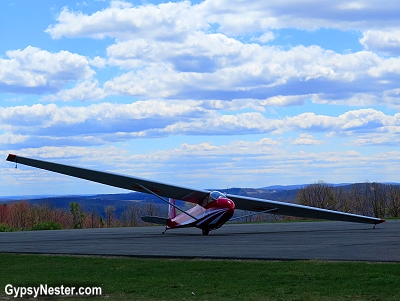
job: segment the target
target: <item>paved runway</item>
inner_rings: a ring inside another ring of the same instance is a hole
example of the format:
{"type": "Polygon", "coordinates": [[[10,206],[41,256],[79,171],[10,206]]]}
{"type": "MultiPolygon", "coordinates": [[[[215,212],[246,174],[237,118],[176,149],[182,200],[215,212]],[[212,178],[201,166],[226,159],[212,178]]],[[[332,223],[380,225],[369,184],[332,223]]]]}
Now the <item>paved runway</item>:
{"type": "Polygon", "coordinates": [[[292,223],[254,224],[228,224],[217,230],[210,232],[210,236],[202,236],[200,229],[181,229],[169,230],[166,234],[161,235],[162,227],[119,228],[45,231],[35,231],[0,233],[0,252],[28,253],[67,254],[148,257],[192,258],[256,259],[267,260],[284,260],[307,259],[356,261],[391,261],[400,262],[400,221],[389,221],[379,225],[374,229],[369,225],[340,222],[314,222],[292,223]]]}

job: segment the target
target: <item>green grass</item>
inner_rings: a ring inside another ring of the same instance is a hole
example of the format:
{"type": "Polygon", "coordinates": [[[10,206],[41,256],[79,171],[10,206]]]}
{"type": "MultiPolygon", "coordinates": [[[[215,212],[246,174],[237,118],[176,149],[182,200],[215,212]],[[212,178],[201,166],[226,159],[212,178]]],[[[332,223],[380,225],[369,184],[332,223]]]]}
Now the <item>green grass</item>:
{"type": "MultiPolygon", "coordinates": [[[[118,300],[204,300],[220,301],[229,300],[288,300],[292,301],[335,300],[365,300],[372,301],[389,300],[398,301],[400,297],[400,263],[370,263],[356,262],[352,263],[309,261],[288,261],[276,262],[254,261],[200,260],[181,260],[87,257],[34,255],[8,254],[0,254],[0,299],[5,296],[5,286],[10,283],[14,286],[38,286],[43,283],[52,286],[101,286],[103,291],[102,297],[85,298],[81,300],[95,299],[118,300]]],[[[73,298],[58,298],[62,300],[80,300],[73,298]]]]}

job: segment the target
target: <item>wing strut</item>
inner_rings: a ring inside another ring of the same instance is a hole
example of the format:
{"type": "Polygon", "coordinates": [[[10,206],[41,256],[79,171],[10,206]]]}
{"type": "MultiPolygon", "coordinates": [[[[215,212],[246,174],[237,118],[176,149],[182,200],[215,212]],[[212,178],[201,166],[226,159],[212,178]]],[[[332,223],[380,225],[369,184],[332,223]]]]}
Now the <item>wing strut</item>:
{"type": "Polygon", "coordinates": [[[198,219],[189,213],[180,208],[174,204],[168,201],[162,197],[160,196],[156,193],[142,185],[138,183],[136,183],[137,185],[149,193],[152,194],[160,199],[165,202],[177,209],[181,211],[185,214],[197,221],[198,219]]]}
{"type": "Polygon", "coordinates": [[[275,208],[271,209],[259,212],[254,213],[241,216],[233,218],[232,218],[228,221],[231,221],[246,217],[252,216],[264,213],[268,213],[275,212],[279,210],[279,208],[275,208]]]}

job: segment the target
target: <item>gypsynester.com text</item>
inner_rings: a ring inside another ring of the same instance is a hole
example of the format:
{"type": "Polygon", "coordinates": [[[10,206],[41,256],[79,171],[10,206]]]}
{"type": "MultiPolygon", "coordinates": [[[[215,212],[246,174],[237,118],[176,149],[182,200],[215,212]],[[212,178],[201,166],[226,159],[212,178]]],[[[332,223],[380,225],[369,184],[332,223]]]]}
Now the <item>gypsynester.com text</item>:
{"type": "Polygon", "coordinates": [[[35,287],[34,286],[24,287],[23,286],[17,287],[10,284],[5,285],[5,291],[6,295],[12,296],[16,298],[31,297],[36,298],[40,296],[98,296],[102,295],[102,287],[81,287],[63,286],[65,285],[57,286],[49,286],[46,284],[41,284],[35,287]]]}

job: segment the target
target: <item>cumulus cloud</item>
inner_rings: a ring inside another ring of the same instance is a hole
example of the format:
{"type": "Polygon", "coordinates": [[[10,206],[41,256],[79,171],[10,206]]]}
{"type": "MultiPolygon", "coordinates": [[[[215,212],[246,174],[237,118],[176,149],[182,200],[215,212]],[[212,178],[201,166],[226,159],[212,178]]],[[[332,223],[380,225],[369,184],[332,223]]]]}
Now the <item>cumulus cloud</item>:
{"type": "Polygon", "coordinates": [[[250,51],[255,45],[246,45],[234,39],[221,34],[213,34],[196,31],[187,35],[185,39],[181,41],[169,40],[160,40],[144,38],[132,39],[115,43],[107,48],[107,54],[109,58],[109,63],[124,68],[133,68],[140,67],[144,64],[164,62],[166,61],[172,64],[175,69],[179,71],[190,72],[202,72],[203,67],[207,73],[220,66],[224,66],[227,64],[234,65],[241,61],[241,57],[246,55],[247,59],[251,53],[244,54],[250,51]]]}
{"type": "MultiPolygon", "coordinates": [[[[111,95],[122,95],[149,98],[190,99],[269,99],[271,106],[302,104],[291,101],[296,98],[300,100],[310,95],[327,103],[360,105],[385,101],[391,103],[393,99],[384,97],[383,91],[390,91],[397,88],[395,79],[400,74],[400,60],[396,58],[383,58],[370,51],[342,54],[326,50],[318,46],[297,46],[286,49],[269,45],[268,42],[274,39],[273,29],[288,28],[311,30],[321,27],[364,31],[364,37],[359,41],[368,49],[376,50],[379,45],[391,44],[378,37],[384,31],[370,30],[371,22],[377,27],[388,28],[397,19],[392,12],[400,5],[393,3],[384,6],[371,3],[340,1],[319,1],[293,2],[289,5],[280,1],[271,1],[267,3],[229,2],[224,0],[219,2],[207,1],[192,5],[189,1],[173,3],[135,5],[121,1],[112,1],[109,7],[91,14],[86,14],[65,8],[60,13],[55,24],[48,27],[46,32],[56,39],[64,37],[72,38],[83,37],[116,39],[107,47],[107,58],[96,57],[88,60],[89,64],[98,68],[117,66],[122,71],[102,82],[102,87],[95,81],[82,78],[72,86],[45,98],[49,100],[99,100],[111,95]],[[239,35],[250,35],[249,41],[258,41],[262,44],[245,42],[247,39],[238,39],[239,35]],[[336,94],[336,99],[332,99],[331,94],[336,94]],[[362,95],[359,99],[353,95],[362,95]]],[[[387,40],[396,41],[396,31],[391,30],[387,40]]]]}
{"type": "MultiPolygon", "coordinates": [[[[54,104],[26,106],[19,106],[4,108],[0,108],[0,130],[5,131],[0,137],[1,144],[3,149],[10,146],[45,145],[73,145],[77,146],[101,145],[141,138],[151,138],[184,135],[230,136],[239,135],[265,135],[272,136],[295,132],[302,133],[291,145],[315,145],[323,142],[313,138],[312,133],[322,133],[326,135],[340,137],[350,137],[355,145],[376,144],[380,141],[365,138],[370,135],[379,134],[394,136],[400,132],[400,114],[388,115],[373,109],[362,109],[349,111],[337,116],[320,115],[313,113],[303,113],[293,116],[280,118],[276,116],[271,117],[269,112],[265,110],[259,110],[262,101],[255,105],[253,111],[247,112],[241,110],[250,108],[242,101],[234,103],[217,101],[213,103],[205,101],[171,101],[159,100],[157,101],[140,101],[129,104],[115,104],[107,103],[95,104],[85,107],[60,107],[54,104]]],[[[263,141],[266,146],[271,140],[267,137],[263,141]]]]}
{"type": "Polygon", "coordinates": [[[393,56],[400,56],[400,28],[395,30],[387,30],[383,31],[379,30],[368,30],[363,32],[363,36],[360,40],[360,43],[368,50],[382,53],[386,55],[393,56]]]}
{"type": "Polygon", "coordinates": [[[42,97],[42,100],[49,101],[73,101],[80,100],[78,101],[94,100],[98,100],[102,99],[107,95],[101,87],[100,88],[97,80],[87,80],[85,81],[78,81],[75,86],[69,89],[65,89],[61,90],[55,94],[49,95],[42,97]]]}
{"type": "Polygon", "coordinates": [[[293,145],[318,145],[322,143],[323,143],[323,141],[315,139],[314,139],[313,135],[307,134],[299,134],[301,135],[292,142],[290,143],[293,145]]]}
{"type": "Polygon", "coordinates": [[[11,50],[6,52],[8,59],[4,59],[0,58],[0,91],[4,92],[35,93],[41,94],[49,91],[53,91],[58,89],[64,85],[70,82],[81,79],[88,79],[94,75],[94,71],[91,70],[87,59],[83,56],[65,51],[61,51],[57,53],[53,53],[30,46],[29,46],[22,50],[11,50]]]}
{"type": "Polygon", "coordinates": [[[209,22],[215,22],[220,24],[219,30],[228,34],[236,35],[273,28],[298,28],[308,30],[312,30],[323,27],[326,28],[335,28],[343,30],[355,29],[360,30],[370,28],[372,21],[375,27],[379,27],[398,26],[396,12],[399,8],[399,4],[394,2],[387,3],[387,5],[382,5],[376,2],[364,1],[351,2],[342,0],[332,2],[327,0],[315,2],[316,1],[288,1],[284,2],[276,0],[266,2],[232,1],[224,0],[216,2],[211,0],[206,0],[200,4],[203,11],[207,11],[209,22]]]}
{"type": "Polygon", "coordinates": [[[217,24],[218,31],[227,35],[239,35],[282,28],[296,28],[308,30],[313,30],[319,28],[335,28],[343,30],[365,30],[370,29],[372,23],[376,27],[393,27],[398,26],[398,17],[396,13],[400,7],[394,0],[383,5],[377,2],[349,2],[344,0],[336,1],[296,1],[284,2],[277,0],[265,2],[233,1],[224,0],[216,2],[212,0],[207,0],[193,6],[187,1],[154,5],[150,4],[138,6],[134,6],[128,2],[112,1],[110,7],[89,15],[64,8],[59,15],[56,24],[49,26],[46,31],[54,38],[69,37],[85,37],[100,38],[109,37],[123,39],[139,38],[145,36],[160,39],[170,38],[174,39],[181,38],[189,31],[209,29],[213,25],[217,24]]]}
{"type": "Polygon", "coordinates": [[[266,43],[271,41],[275,39],[275,36],[273,32],[265,32],[267,33],[263,33],[259,38],[257,38],[258,41],[262,43],[266,43]]]}
{"type": "Polygon", "coordinates": [[[2,137],[2,146],[4,150],[9,144],[27,145],[31,143],[35,145],[93,145],[106,144],[112,142],[123,141],[137,137],[148,135],[160,135],[162,129],[171,124],[179,121],[203,116],[206,112],[201,107],[197,107],[194,102],[140,101],[129,105],[104,103],[85,107],[59,107],[54,104],[45,105],[39,104],[31,106],[20,106],[4,108],[0,108],[0,128],[8,134],[2,137]]]}
{"type": "Polygon", "coordinates": [[[94,57],[94,58],[89,60],[89,64],[95,67],[99,68],[103,68],[105,67],[107,63],[106,59],[98,56],[94,57]]]}
{"type": "Polygon", "coordinates": [[[291,117],[286,117],[283,125],[287,127],[286,129],[301,131],[306,130],[312,132],[324,132],[329,134],[350,136],[357,135],[366,135],[374,133],[398,132],[399,121],[400,115],[397,113],[392,116],[384,114],[383,112],[373,109],[360,109],[346,112],[338,116],[334,116],[318,115],[314,113],[304,113],[291,117]]]}
{"type": "Polygon", "coordinates": [[[280,96],[303,96],[313,94],[326,94],[337,93],[335,86],[347,101],[356,93],[369,93],[382,95],[382,91],[396,88],[396,82],[382,80],[397,77],[400,73],[400,59],[396,58],[383,59],[371,52],[360,52],[348,54],[340,54],[314,46],[307,47],[299,46],[286,51],[276,47],[247,44],[225,37],[205,35],[204,41],[212,40],[217,46],[210,48],[195,46],[186,48],[171,41],[167,47],[166,42],[141,43],[141,41],[129,41],[109,46],[109,63],[133,69],[106,82],[104,87],[109,93],[148,97],[191,98],[195,96],[205,99],[235,99],[246,98],[278,100],[280,96]],[[138,51],[135,47],[146,48],[138,51]],[[201,55],[194,55],[189,53],[201,53],[201,55]]]}
{"type": "Polygon", "coordinates": [[[57,19],[58,23],[48,27],[47,31],[55,40],[64,37],[89,37],[99,39],[107,37],[122,39],[137,37],[150,37],[158,39],[179,39],[189,31],[194,29],[207,28],[208,24],[201,18],[199,14],[193,12],[193,8],[188,1],[173,3],[163,3],[156,6],[151,4],[143,5],[136,7],[129,3],[120,1],[112,1],[110,7],[89,16],[80,12],[70,11],[67,7],[62,10],[57,19]]]}
{"type": "MultiPolygon", "coordinates": [[[[35,157],[62,163],[138,176],[166,182],[170,182],[173,175],[173,183],[191,187],[203,188],[250,187],[260,187],[275,184],[285,184],[312,183],[322,179],[328,182],[339,183],[344,181],[353,182],[373,181],[377,179],[384,179],[389,180],[392,172],[400,167],[400,161],[392,159],[400,157],[398,151],[376,153],[371,155],[366,155],[355,150],[310,152],[296,151],[280,148],[280,143],[273,140],[266,141],[262,139],[254,141],[236,140],[228,143],[216,144],[207,142],[195,143],[184,143],[176,147],[146,152],[145,154],[131,154],[124,149],[113,147],[92,148],[82,147],[53,147],[31,148],[22,149],[19,153],[23,156],[35,157]]],[[[40,173],[45,178],[45,172],[10,168],[10,162],[2,162],[3,166],[8,170],[1,175],[13,173],[13,177],[26,182],[25,186],[38,184],[34,178],[40,173]]],[[[99,187],[95,187],[93,191],[98,191],[99,187]]],[[[64,182],[69,180],[63,177],[64,182]]]]}

